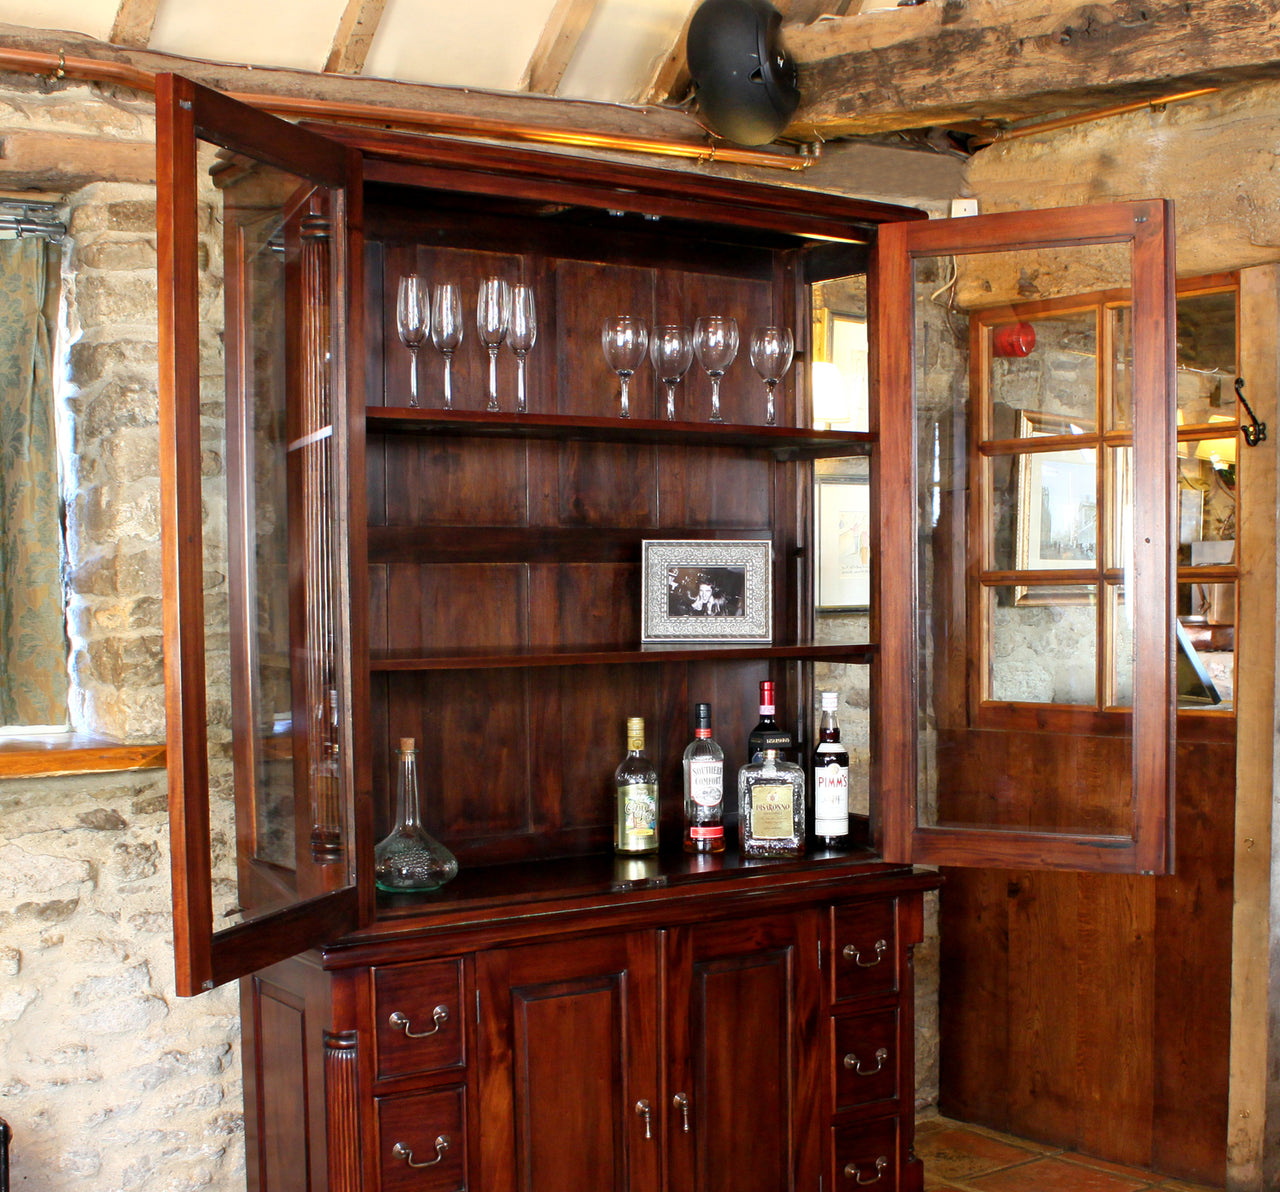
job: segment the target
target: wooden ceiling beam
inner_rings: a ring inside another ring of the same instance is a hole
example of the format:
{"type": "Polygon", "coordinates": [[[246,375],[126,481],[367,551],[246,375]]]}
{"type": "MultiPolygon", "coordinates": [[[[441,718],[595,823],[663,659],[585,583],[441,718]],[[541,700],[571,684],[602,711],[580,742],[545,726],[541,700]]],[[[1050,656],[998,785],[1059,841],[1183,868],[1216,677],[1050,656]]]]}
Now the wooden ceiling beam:
{"type": "Polygon", "coordinates": [[[1194,88],[1280,74],[1280,8],[1271,0],[1117,0],[1108,3],[1082,3],[1078,0],[971,0],[967,3],[930,4],[872,12],[784,30],[785,44],[799,65],[802,104],[787,135],[800,137],[872,134],[980,120],[1016,120],[1066,111],[1084,111],[1194,88]]]}
{"type": "Polygon", "coordinates": [[[348,0],[323,70],[327,73],[357,75],[362,73],[374,37],[384,12],[387,0],[348,0]]]}
{"type": "Polygon", "coordinates": [[[159,6],[161,0],[120,0],[109,38],[111,44],[141,49],[149,45],[159,6]]]}
{"type": "Polygon", "coordinates": [[[520,90],[543,95],[555,95],[563,77],[575,54],[590,21],[599,5],[599,0],[557,0],[523,74],[520,85],[520,90]]]}

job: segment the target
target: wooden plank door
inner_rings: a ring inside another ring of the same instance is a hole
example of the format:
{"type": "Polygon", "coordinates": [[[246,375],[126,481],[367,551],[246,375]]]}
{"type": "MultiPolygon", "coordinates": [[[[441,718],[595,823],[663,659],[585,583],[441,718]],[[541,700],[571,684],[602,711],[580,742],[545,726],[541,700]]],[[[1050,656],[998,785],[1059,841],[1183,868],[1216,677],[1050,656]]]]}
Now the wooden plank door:
{"type": "Polygon", "coordinates": [[[480,1143],[481,1187],[526,1192],[654,1192],[660,1187],[662,1128],[659,1052],[659,933],[637,932],[485,952],[476,957],[479,998],[478,1063],[482,1132],[480,1143]]]}
{"type": "Polygon", "coordinates": [[[785,1192],[818,1187],[823,1113],[819,1026],[820,985],[818,912],[804,912],[761,919],[707,924],[671,931],[668,942],[668,1000],[669,1092],[666,1112],[671,1192],[785,1192]]]}

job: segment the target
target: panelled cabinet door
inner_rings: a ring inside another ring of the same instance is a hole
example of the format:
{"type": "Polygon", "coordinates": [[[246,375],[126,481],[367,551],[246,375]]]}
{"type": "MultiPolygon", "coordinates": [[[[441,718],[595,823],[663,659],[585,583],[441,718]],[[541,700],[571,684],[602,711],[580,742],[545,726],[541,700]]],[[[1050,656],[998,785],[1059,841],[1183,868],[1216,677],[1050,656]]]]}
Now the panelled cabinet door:
{"type": "Polygon", "coordinates": [[[478,1058],[482,1123],[480,1186],[524,1192],[656,1192],[660,1188],[663,1121],[659,1056],[659,933],[645,931],[491,951],[477,956],[476,970],[480,1007],[478,1058]]]}
{"type": "Polygon", "coordinates": [[[680,928],[668,933],[668,1102],[666,1113],[671,1192],[708,1192],[731,1187],[737,1192],[785,1192],[818,1186],[824,1104],[818,1028],[820,993],[818,912],[801,913],[680,928]]]}
{"type": "Polygon", "coordinates": [[[160,76],[157,87],[161,349],[161,439],[169,778],[178,992],[192,994],[294,954],[357,925],[356,868],[365,843],[355,824],[353,761],[366,680],[350,672],[353,624],[348,544],[352,496],[361,489],[348,473],[351,401],[346,374],[347,294],[358,291],[352,237],[360,159],[342,147],[175,76],[160,76]]]}
{"type": "Polygon", "coordinates": [[[883,226],[878,247],[876,323],[880,457],[878,484],[880,654],[876,679],[881,803],[878,839],[886,859],[919,863],[1160,873],[1172,866],[1172,755],[1175,705],[1174,516],[1176,486],[1172,208],[1159,200],[883,226]]]}

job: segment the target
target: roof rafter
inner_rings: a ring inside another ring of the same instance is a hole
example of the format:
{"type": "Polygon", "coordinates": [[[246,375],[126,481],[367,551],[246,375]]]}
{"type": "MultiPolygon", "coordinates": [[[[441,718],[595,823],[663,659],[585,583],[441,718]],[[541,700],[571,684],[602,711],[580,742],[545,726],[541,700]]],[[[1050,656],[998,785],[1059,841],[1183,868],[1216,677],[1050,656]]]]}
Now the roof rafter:
{"type": "Polygon", "coordinates": [[[109,38],[112,44],[135,48],[146,48],[149,44],[161,0],[120,0],[109,38]]]}
{"type": "Polygon", "coordinates": [[[519,89],[537,94],[556,95],[562,79],[575,54],[588,25],[601,0],[557,0],[522,76],[519,89]]]}
{"type": "Polygon", "coordinates": [[[375,34],[384,12],[387,0],[348,0],[323,69],[327,73],[358,75],[362,72],[375,34]]]}

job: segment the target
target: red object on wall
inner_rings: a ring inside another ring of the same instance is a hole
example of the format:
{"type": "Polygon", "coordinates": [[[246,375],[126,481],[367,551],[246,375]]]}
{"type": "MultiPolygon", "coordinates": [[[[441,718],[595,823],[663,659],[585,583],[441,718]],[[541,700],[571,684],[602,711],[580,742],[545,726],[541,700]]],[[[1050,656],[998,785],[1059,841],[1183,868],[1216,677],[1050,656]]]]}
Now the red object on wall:
{"type": "Polygon", "coordinates": [[[1006,324],[995,327],[993,333],[993,352],[996,357],[1025,357],[1034,349],[1036,342],[1035,328],[1030,323],[1020,322],[1013,324],[1006,324]]]}

